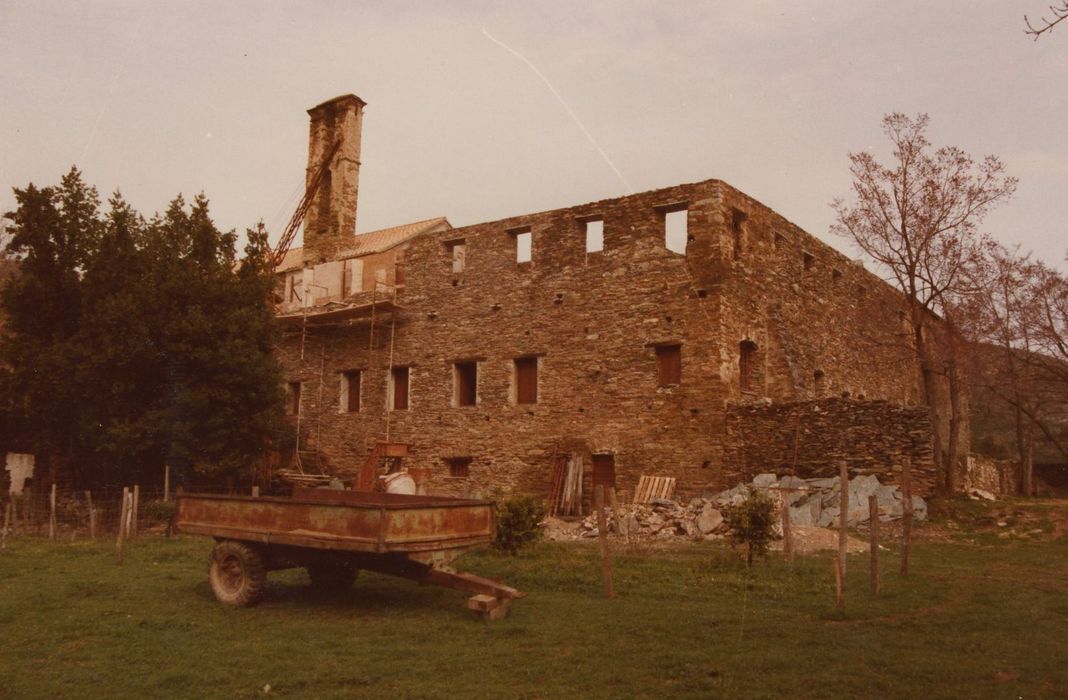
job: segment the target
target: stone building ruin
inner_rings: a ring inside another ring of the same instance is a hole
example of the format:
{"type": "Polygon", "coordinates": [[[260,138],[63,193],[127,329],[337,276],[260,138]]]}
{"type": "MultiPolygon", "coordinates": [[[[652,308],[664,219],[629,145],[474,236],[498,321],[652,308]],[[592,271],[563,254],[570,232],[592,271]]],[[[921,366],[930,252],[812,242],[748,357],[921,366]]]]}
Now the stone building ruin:
{"type": "Polygon", "coordinates": [[[334,142],[341,142],[307,214],[303,247],[289,250],[279,267],[277,318],[285,333],[279,350],[287,375],[288,407],[300,436],[294,455],[307,470],[346,475],[357,472],[378,440],[410,443],[409,465],[425,471],[428,492],[459,495],[517,491],[547,495],[552,462],[566,455],[583,459],[586,487],[601,483],[632,491],[641,475],[674,475],[680,495],[726,488],[761,471],[792,471],[801,476],[834,474],[834,459],[846,458],[853,469],[892,477],[903,456],[911,457],[922,490],[931,486],[930,426],[920,396],[902,297],[872,273],[724,181],[710,180],[457,228],[443,217],[355,235],[363,100],[347,94],[310,109],[309,180],[334,142]]]}

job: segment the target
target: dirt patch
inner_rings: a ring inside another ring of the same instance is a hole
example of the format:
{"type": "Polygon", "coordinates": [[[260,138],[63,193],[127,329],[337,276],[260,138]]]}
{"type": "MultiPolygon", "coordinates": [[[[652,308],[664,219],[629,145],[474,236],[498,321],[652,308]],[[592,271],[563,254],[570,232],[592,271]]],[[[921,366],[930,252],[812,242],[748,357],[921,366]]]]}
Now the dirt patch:
{"type": "MultiPolygon", "coordinates": [[[[828,550],[837,550],[839,533],[835,530],[824,528],[805,526],[797,526],[792,529],[794,553],[803,555],[828,550]]],[[[847,551],[852,553],[868,552],[868,544],[853,537],[847,537],[847,551]]],[[[783,551],[783,540],[777,540],[771,544],[771,549],[775,551],[783,551]]]]}

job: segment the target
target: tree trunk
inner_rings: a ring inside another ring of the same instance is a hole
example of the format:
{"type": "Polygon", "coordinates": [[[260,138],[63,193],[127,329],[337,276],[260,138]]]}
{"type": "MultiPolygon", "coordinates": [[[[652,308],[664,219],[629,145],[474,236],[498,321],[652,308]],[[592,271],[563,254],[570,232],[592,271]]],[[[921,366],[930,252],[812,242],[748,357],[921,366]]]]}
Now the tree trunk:
{"type": "Polygon", "coordinates": [[[1033,442],[1030,429],[1025,423],[1023,412],[1017,403],[1015,409],[1017,448],[1020,471],[1019,491],[1022,496],[1029,497],[1033,496],[1033,442]]]}
{"type": "Polygon", "coordinates": [[[948,493],[948,485],[946,481],[945,457],[942,451],[941,426],[940,412],[937,405],[936,374],[932,365],[922,329],[922,321],[914,321],[913,327],[916,357],[920,364],[924,402],[927,405],[932,429],[932,449],[935,468],[939,481],[938,487],[948,493]]]}
{"type": "Polygon", "coordinates": [[[946,365],[949,387],[951,412],[949,427],[947,464],[945,465],[946,475],[946,489],[949,494],[957,490],[956,475],[956,468],[958,460],[959,439],[961,422],[960,392],[958,370],[956,360],[949,360],[946,365]]]}

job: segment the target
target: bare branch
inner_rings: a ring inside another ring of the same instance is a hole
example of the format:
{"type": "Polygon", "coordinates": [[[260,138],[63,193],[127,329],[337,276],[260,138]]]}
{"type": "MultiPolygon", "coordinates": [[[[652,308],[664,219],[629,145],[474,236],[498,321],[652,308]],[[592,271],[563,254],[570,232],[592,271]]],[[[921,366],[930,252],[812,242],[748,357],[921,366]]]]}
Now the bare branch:
{"type": "Polygon", "coordinates": [[[1063,0],[1059,5],[1050,5],[1048,8],[1052,15],[1052,19],[1048,19],[1044,14],[1039,20],[1039,26],[1034,26],[1027,15],[1024,16],[1025,24],[1027,28],[1025,34],[1033,36],[1036,42],[1043,33],[1052,32],[1053,28],[1062,21],[1068,18],[1068,0],[1063,0]]]}

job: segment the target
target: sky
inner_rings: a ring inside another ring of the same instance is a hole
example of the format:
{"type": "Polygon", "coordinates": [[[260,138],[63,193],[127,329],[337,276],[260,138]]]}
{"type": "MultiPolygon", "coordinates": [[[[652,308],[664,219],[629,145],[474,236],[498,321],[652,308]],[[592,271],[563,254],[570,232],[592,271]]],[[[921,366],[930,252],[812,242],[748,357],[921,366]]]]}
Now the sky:
{"type": "Polygon", "coordinates": [[[885,158],[889,151],[879,123],[886,112],[929,113],[932,143],[957,146],[977,157],[995,153],[1021,182],[1014,197],[986,217],[981,230],[1068,272],[1068,241],[1068,23],[1036,42],[1024,34],[1023,15],[1039,16],[1049,0],[739,1],[525,2],[158,2],[0,0],[0,65],[5,66],[0,111],[0,209],[14,207],[13,187],[54,184],[74,164],[105,197],[116,190],[145,215],[163,210],[176,195],[207,194],[218,226],[240,231],[262,220],[277,239],[303,192],[308,136],[307,108],[340,94],[353,93],[365,100],[357,229],[359,233],[441,215],[460,226],[712,178],[725,180],[849,255],[857,254],[849,241],[831,234],[833,198],[849,196],[849,153],[868,149],[885,158]]]}

